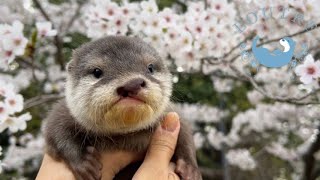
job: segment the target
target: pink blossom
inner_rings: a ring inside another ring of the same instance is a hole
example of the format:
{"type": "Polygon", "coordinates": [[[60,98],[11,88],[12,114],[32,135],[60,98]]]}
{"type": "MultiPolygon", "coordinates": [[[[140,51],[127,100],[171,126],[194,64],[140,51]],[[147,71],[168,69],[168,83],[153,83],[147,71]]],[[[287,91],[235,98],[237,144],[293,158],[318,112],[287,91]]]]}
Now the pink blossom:
{"type": "Polygon", "coordinates": [[[0,27],[0,68],[6,70],[8,69],[10,63],[14,60],[15,56],[23,55],[25,50],[28,40],[24,37],[23,32],[24,25],[19,21],[14,21],[11,26],[7,24],[1,24],[0,27]]]}
{"type": "Polygon", "coordinates": [[[312,83],[313,79],[318,79],[316,78],[320,77],[320,61],[316,61],[316,63],[311,55],[308,55],[305,59],[304,63],[303,64],[296,67],[295,72],[299,77],[300,75],[300,81],[305,84],[309,84],[312,83]]]}
{"type": "Polygon", "coordinates": [[[0,124],[8,118],[8,114],[9,114],[7,109],[8,109],[6,105],[5,103],[4,105],[4,103],[0,101],[0,124]]]}
{"type": "Polygon", "coordinates": [[[18,94],[15,94],[11,93],[11,95],[10,95],[5,98],[5,102],[8,108],[8,110],[9,114],[13,114],[17,112],[21,112],[23,109],[23,99],[22,95],[18,94]]]}
{"type": "Polygon", "coordinates": [[[9,117],[1,123],[0,124],[0,132],[2,132],[6,129],[8,128],[11,132],[16,132],[20,130],[25,130],[27,126],[26,121],[27,121],[31,120],[31,116],[30,113],[26,113],[16,117],[9,117]]]}
{"type": "Polygon", "coordinates": [[[52,36],[56,36],[57,34],[57,30],[53,30],[52,27],[52,23],[50,22],[37,22],[36,25],[37,31],[38,29],[38,34],[42,37],[49,36],[47,37],[52,36]]]}

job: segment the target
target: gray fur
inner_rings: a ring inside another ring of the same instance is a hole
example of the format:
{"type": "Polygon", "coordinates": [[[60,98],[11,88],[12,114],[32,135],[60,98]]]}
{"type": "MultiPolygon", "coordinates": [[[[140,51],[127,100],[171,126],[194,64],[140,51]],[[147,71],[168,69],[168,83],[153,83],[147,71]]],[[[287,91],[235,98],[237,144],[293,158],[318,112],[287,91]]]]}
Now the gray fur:
{"type": "MultiPolygon", "coordinates": [[[[90,66],[90,64],[96,64],[93,62],[89,64],[88,61],[96,61],[100,63],[102,69],[105,74],[103,79],[103,83],[106,83],[120,76],[124,73],[135,72],[133,73],[141,72],[142,74],[146,74],[146,64],[141,63],[141,60],[145,60],[154,63],[156,70],[166,72],[168,72],[163,63],[160,57],[154,48],[145,43],[138,38],[130,38],[123,36],[109,36],[90,43],[85,44],[73,52],[73,60],[69,64],[68,68],[74,78],[76,82],[82,77],[88,75],[94,66],[90,66]]],[[[155,79],[148,75],[147,76],[149,79],[155,81],[155,79]]]]}
{"type": "MultiPolygon", "coordinates": [[[[89,166],[84,157],[88,154],[84,148],[92,145],[99,153],[108,150],[125,150],[137,152],[145,152],[149,144],[150,138],[155,128],[167,112],[163,112],[161,117],[153,124],[147,128],[128,133],[118,134],[103,133],[89,130],[76,120],[70,111],[65,100],[63,100],[56,104],[47,119],[45,130],[45,135],[47,148],[47,152],[56,159],[61,159],[65,161],[74,173],[78,180],[84,178],[90,175],[83,166],[89,166]]],[[[91,71],[94,66],[98,65],[104,72],[103,76],[94,87],[104,84],[123,76],[128,72],[138,73],[153,82],[158,83],[157,79],[148,74],[146,68],[147,63],[151,62],[155,64],[156,70],[165,73],[169,73],[168,69],[166,68],[157,52],[150,46],[137,38],[124,37],[120,36],[110,36],[84,45],[74,51],[73,59],[68,66],[68,72],[72,79],[73,86],[77,86],[80,79],[86,76],[92,76],[91,71]]],[[[176,171],[182,177],[190,176],[193,179],[201,179],[197,166],[195,155],[195,149],[192,137],[192,133],[183,121],[181,121],[181,128],[176,149],[173,160],[183,159],[189,165],[193,171],[187,172],[176,171]]],[[[126,174],[126,172],[120,172],[119,180],[122,174],[126,174]]],[[[159,85],[168,87],[169,85],[159,85]]]]}

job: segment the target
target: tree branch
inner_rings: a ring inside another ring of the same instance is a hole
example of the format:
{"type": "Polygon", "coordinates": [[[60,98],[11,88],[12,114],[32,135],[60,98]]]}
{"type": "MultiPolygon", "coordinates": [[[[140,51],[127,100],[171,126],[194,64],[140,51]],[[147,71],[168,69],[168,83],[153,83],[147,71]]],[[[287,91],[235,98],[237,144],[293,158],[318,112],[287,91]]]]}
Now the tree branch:
{"type": "MultiPolygon", "coordinates": [[[[252,84],[255,89],[263,95],[268,98],[276,101],[289,103],[299,105],[320,104],[320,102],[316,101],[303,102],[306,98],[310,96],[315,94],[320,91],[320,89],[317,89],[303,96],[295,98],[296,97],[284,97],[274,96],[268,93],[261,87],[258,84],[253,78],[245,74],[240,71],[234,66],[230,63],[233,63],[239,56],[240,58],[240,54],[238,54],[232,57],[228,61],[223,58],[227,58],[235,49],[240,47],[241,44],[254,36],[254,34],[251,34],[247,37],[235,47],[233,48],[227,53],[221,57],[220,58],[214,57],[208,56],[210,57],[205,57],[201,59],[202,65],[206,62],[211,65],[217,65],[222,64],[229,65],[230,68],[237,74],[237,78],[235,79],[243,80],[243,79],[248,81],[252,84]]],[[[292,34],[287,37],[293,37],[316,29],[320,27],[320,23],[318,23],[315,28],[314,28],[310,30],[303,30],[292,34]]],[[[277,41],[283,37],[279,37],[279,38],[272,39],[261,43],[259,45],[267,44],[273,42],[277,41]]],[[[246,51],[251,51],[251,49],[247,49],[246,51]]]]}
{"type": "Polygon", "coordinates": [[[74,14],[70,19],[67,24],[65,30],[64,28],[64,33],[67,33],[74,23],[77,18],[78,16],[79,18],[81,8],[82,8],[85,3],[85,1],[81,1],[79,2],[74,14]]]}
{"type": "Polygon", "coordinates": [[[204,179],[208,179],[221,180],[223,179],[223,174],[221,170],[215,170],[211,168],[201,167],[200,166],[200,170],[202,175],[204,179]]]}
{"type": "Polygon", "coordinates": [[[320,104],[320,102],[317,101],[303,102],[303,100],[310,96],[315,94],[318,92],[320,92],[320,88],[316,89],[309,93],[300,97],[284,97],[274,96],[268,93],[261,87],[258,84],[253,78],[253,77],[247,75],[238,70],[235,66],[231,65],[229,65],[230,69],[232,69],[237,75],[246,79],[252,84],[255,89],[263,95],[268,98],[279,102],[284,102],[299,105],[319,104],[320,104]]]}
{"type": "MultiPolygon", "coordinates": [[[[55,55],[55,59],[58,64],[59,64],[61,69],[64,70],[65,68],[65,61],[63,53],[63,42],[58,33],[54,38],[54,43],[57,49],[57,51],[55,55]]],[[[48,15],[41,4],[38,0],[33,0],[33,1],[35,5],[40,11],[41,13],[48,22],[49,20],[52,24],[52,27],[56,29],[57,29],[51,20],[50,16],[48,15]]]]}
{"type": "Polygon", "coordinates": [[[51,19],[42,6],[38,0],[33,0],[33,1],[35,5],[40,11],[42,15],[43,15],[46,20],[52,22],[51,19]]]}
{"type": "MultiPolygon", "coordinates": [[[[212,63],[212,61],[222,60],[223,62],[223,58],[224,59],[234,52],[236,49],[240,47],[242,43],[246,42],[247,40],[251,39],[256,35],[253,33],[251,34],[244,39],[244,40],[239,43],[229,51],[220,57],[218,57],[210,56],[201,58],[201,60],[208,61],[212,63]]],[[[219,65],[222,62],[218,62],[219,65]]]]}
{"type": "MultiPolygon", "coordinates": [[[[308,30],[310,29],[303,30],[292,34],[285,37],[292,37],[297,36],[304,33],[315,30],[316,29],[320,27],[320,23],[319,23],[315,25],[316,27],[312,29],[308,30]]],[[[280,39],[284,37],[280,37],[278,38],[272,39],[261,43],[256,46],[258,46],[271,43],[271,42],[275,42],[280,40],[280,39]]]]}
{"type": "MultiPolygon", "coordinates": [[[[228,60],[223,60],[226,58],[237,48],[244,42],[252,38],[253,34],[251,34],[247,37],[235,47],[230,50],[232,51],[230,51],[223,56],[218,58],[219,57],[213,57],[211,56],[207,57],[203,57],[202,59],[208,62],[213,65],[215,65],[223,63],[231,63],[235,61],[239,56],[240,58],[240,54],[238,54],[234,56],[228,60]],[[221,60],[219,61],[217,63],[217,60],[221,60]]],[[[312,31],[320,27],[320,23],[316,24],[316,27],[310,30],[305,30],[299,31],[290,35],[287,36],[288,37],[294,37],[310,31],[312,31]]],[[[281,37],[272,39],[270,40],[259,43],[258,44],[257,46],[261,46],[262,45],[267,44],[278,41],[280,39],[286,36],[282,36],[281,37]]],[[[251,52],[251,48],[247,49],[245,51],[251,52]]]]}
{"type": "Polygon", "coordinates": [[[316,152],[320,150],[320,125],[318,128],[318,131],[315,139],[308,150],[303,154],[304,168],[303,180],[315,180],[317,176],[313,175],[314,173],[315,158],[314,155],[316,152]]]}

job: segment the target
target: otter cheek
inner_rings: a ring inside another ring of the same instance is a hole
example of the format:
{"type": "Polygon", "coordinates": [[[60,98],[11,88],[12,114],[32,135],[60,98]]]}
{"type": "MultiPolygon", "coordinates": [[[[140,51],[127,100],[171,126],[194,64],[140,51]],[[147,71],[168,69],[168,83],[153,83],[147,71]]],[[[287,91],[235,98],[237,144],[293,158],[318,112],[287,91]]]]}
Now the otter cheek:
{"type": "Polygon", "coordinates": [[[105,120],[108,121],[109,124],[113,126],[112,128],[116,128],[131,127],[134,125],[146,123],[147,120],[151,119],[152,116],[154,112],[150,106],[146,104],[141,104],[134,106],[127,105],[123,104],[120,104],[116,105],[107,112],[106,112],[105,116],[105,120]]]}

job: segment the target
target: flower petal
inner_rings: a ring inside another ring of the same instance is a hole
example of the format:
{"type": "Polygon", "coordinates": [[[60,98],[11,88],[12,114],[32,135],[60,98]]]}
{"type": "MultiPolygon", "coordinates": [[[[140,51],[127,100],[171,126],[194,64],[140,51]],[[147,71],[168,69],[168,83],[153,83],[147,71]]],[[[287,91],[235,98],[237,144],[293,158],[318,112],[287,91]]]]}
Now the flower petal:
{"type": "Polygon", "coordinates": [[[57,34],[57,30],[49,30],[51,31],[47,32],[46,36],[56,36],[57,34]]]}
{"type": "Polygon", "coordinates": [[[298,76],[302,76],[306,74],[306,69],[304,65],[299,65],[295,68],[295,72],[298,76]]]}
{"type": "Polygon", "coordinates": [[[306,56],[305,59],[304,64],[306,65],[310,65],[314,63],[314,59],[311,54],[310,54],[306,56]]]}
{"type": "Polygon", "coordinates": [[[301,79],[301,82],[305,84],[309,84],[312,83],[312,76],[306,75],[305,76],[301,76],[300,81],[301,79]]]}

